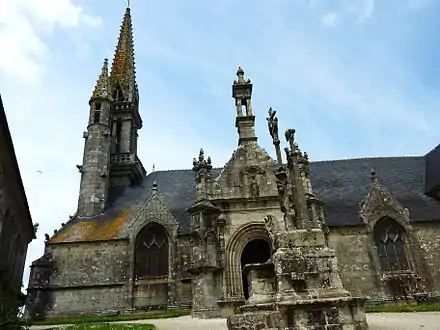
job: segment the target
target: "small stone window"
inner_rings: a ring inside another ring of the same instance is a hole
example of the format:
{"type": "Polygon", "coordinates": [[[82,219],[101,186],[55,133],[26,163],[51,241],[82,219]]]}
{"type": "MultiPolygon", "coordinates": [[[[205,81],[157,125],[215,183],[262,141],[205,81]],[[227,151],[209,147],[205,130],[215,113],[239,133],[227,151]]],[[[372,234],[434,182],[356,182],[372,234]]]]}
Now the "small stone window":
{"type": "Polygon", "coordinates": [[[136,277],[138,278],[162,276],[168,276],[169,256],[169,247],[167,235],[165,229],[157,223],[146,226],[139,234],[136,241],[136,277]]]}
{"type": "Polygon", "coordinates": [[[122,121],[118,120],[115,124],[116,125],[115,130],[115,152],[118,153],[121,151],[121,143],[122,125],[122,121]]]}
{"type": "Polygon", "coordinates": [[[384,273],[399,271],[409,270],[409,266],[407,254],[406,239],[406,234],[404,228],[398,224],[395,220],[387,217],[384,217],[375,224],[374,231],[374,238],[378,253],[381,268],[384,273]]]}
{"type": "Polygon", "coordinates": [[[96,102],[95,105],[95,110],[96,110],[100,111],[101,109],[101,103],[100,102],[96,102]]]}
{"type": "Polygon", "coordinates": [[[100,121],[100,118],[101,112],[99,111],[94,111],[94,121],[92,122],[97,123],[101,122],[100,121]]]}

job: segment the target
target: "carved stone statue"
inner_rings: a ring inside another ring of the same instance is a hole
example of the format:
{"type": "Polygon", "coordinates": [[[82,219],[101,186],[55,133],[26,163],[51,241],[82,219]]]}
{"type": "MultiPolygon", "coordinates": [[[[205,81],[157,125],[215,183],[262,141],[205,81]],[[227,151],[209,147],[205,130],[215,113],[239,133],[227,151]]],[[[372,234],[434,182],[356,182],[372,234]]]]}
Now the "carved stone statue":
{"type": "Polygon", "coordinates": [[[250,193],[251,197],[255,198],[259,197],[260,193],[260,190],[258,182],[255,174],[253,174],[251,175],[250,186],[250,193]]]}
{"type": "MultiPolygon", "coordinates": [[[[294,137],[295,131],[296,133],[295,129],[287,129],[285,133],[285,137],[287,141],[287,143],[288,141],[291,147],[292,147],[295,142],[294,137]]],[[[293,147],[292,149],[294,149],[293,147]]]]}
{"type": "Polygon", "coordinates": [[[275,219],[269,214],[264,218],[265,222],[265,226],[270,238],[272,246],[272,251],[275,252],[278,248],[282,247],[286,247],[288,243],[287,234],[286,230],[283,230],[280,226],[276,219],[275,219]]]}
{"type": "Polygon", "coordinates": [[[279,141],[278,132],[278,119],[276,116],[276,111],[275,111],[271,108],[269,108],[268,115],[269,113],[269,117],[267,117],[269,132],[274,142],[274,143],[278,141],[279,141]]]}
{"type": "Polygon", "coordinates": [[[267,232],[268,232],[272,247],[273,251],[275,251],[278,247],[278,234],[280,230],[278,225],[271,215],[267,215],[264,219],[267,232]]]}
{"type": "Polygon", "coordinates": [[[285,201],[286,205],[287,204],[287,202],[289,207],[285,209],[284,214],[284,219],[286,227],[286,228],[291,229],[298,229],[297,212],[294,205],[292,200],[291,200],[290,196],[286,196],[285,201]]]}
{"type": "Polygon", "coordinates": [[[302,172],[303,172],[306,178],[308,178],[310,174],[310,163],[309,158],[307,152],[303,152],[305,153],[303,155],[300,151],[299,156],[299,162],[302,168],[302,172]]]}

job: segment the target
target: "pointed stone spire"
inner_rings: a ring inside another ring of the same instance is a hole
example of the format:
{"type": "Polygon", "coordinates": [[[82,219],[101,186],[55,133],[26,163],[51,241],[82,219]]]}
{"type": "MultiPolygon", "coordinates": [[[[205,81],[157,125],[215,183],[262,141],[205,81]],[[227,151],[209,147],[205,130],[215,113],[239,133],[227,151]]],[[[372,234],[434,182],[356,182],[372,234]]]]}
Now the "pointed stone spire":
{"type": "Polygon", "coordinates": [[[97,98],[102,98],[111,99],[111,87],[108,70],[108,59],[104,59],[103,65],[101,71],[101,72],[97,81],[91,97],[91,101],[97,98]]]}
{"type": "Polygon", "coordinates": [[[113,61],[112,68],[110,75],[110,79],[114,90],[114,94],[121,100],[132,102],[137,101],[138,97],[138,87],[136,81],[135,68],[134,51],[133,32],[130,7],[127,6],[121,26],[119,36],[113,61]]]}

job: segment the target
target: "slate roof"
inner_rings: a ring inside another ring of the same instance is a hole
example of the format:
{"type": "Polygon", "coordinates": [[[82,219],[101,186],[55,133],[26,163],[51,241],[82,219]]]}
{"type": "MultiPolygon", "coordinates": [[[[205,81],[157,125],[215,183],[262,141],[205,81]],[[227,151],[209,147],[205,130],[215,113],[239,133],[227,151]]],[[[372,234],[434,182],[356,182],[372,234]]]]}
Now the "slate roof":
{"type": "MultiPolygon", "coordinates": [[[[411,219],[415,221],[433,221],[440,220],[440,202],[424,194],[425,184],[425,157],[398,157],[353,159],[315,162],[311,162],[311,180],[314,192],[325,203],[324,208],[327,224],[331,226],[350,226],[362,224],[359,214],[359,204],[366,196],[372,184],[370,172],[373,167],[379,180],[399,201],[403,206],[409,208],[411,219]]],[[[148,200],[152,193],[153,182],[157,183],[159,193],[163,196],[169,210],[179,223],[181,233],[187,233],[190,221],[186,209],[194,204],[195,198],[195,190],[194,173],[190,170],[173,170],[169,171],[157,171],[149,174],[139,186],[126,188],[121,197],[117,198],[108,211],[102,215],[86,221],[74,221],[65,226],[72,229],[65,228],[53,238],[52,242],[72,241],[80,239],[91,240],[118,238],[124,233],[121,219],[127,219],[134,215],[139,209],[148,200]],[[100,224],[91,225],[92,221],[100,224]]],[[[213,177],[217,177],[222,169],[214,169],[213,177]]]]}
{"type": "Polygon", "coordinates": [[[359,214],[359,202],[365,198],[372,184],[370,175],[371,169],[375,169],[379,182],[385,186],[398,200],[403,206],[409,209],[412,221],[429,221],[440,220],[440,203],[425,194],[425,157],[404,157],[370,158],[330,161],[316,162],[311,164],[311,179],[314,193],[325,202],[324,210],[328,226],[337,226],[356,225],[362,223],[359,214]]]}

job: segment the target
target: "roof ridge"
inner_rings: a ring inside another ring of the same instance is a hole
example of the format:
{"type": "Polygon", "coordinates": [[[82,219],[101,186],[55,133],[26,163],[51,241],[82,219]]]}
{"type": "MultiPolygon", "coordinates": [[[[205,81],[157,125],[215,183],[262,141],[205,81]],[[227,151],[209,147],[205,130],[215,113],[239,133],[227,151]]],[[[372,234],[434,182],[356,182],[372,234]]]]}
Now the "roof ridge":
{"type": "Polygon", "coordinates": [[[361,157],[353,158],[339,159],[327,160],[311,161],[312,165],[314,163],[329,163],[333,162],[350,161],[369,160],[374,160],[385,159],[389,160],[393,159],[397,160],[398,159],[409,159],[413,158],[414,159],[418,158],[422,158],[425,156],[421,155],[423,156],[386,156],[366,157],[361,157]]]}
{"type": "MultiPolygon", "coordinates": [[[[423,156],[387,156],[365,157],[350,158],[342,159],[335,159],[325,160],[311,161],[312,164],[321,163],[343,162],[348,161],[370,160],[389,159],[387,160],[394,159],[413,159],[422,158],[425,156],[421,155],[423,156]]],[[[156,170],[153,172],[148,173],[147,176],[151,175],[154,173],[158,172],[162,173],[167,172],[186,172],[191,171],[193,170],[189,168],[185,169],[180,168],[182,169],[172,169],[160,170],[156,170]]],[[[215,166],[217,167],[213,167],[213,170],[222,170],[225,166],[221,167],[219,166],[215,166]]]]}

